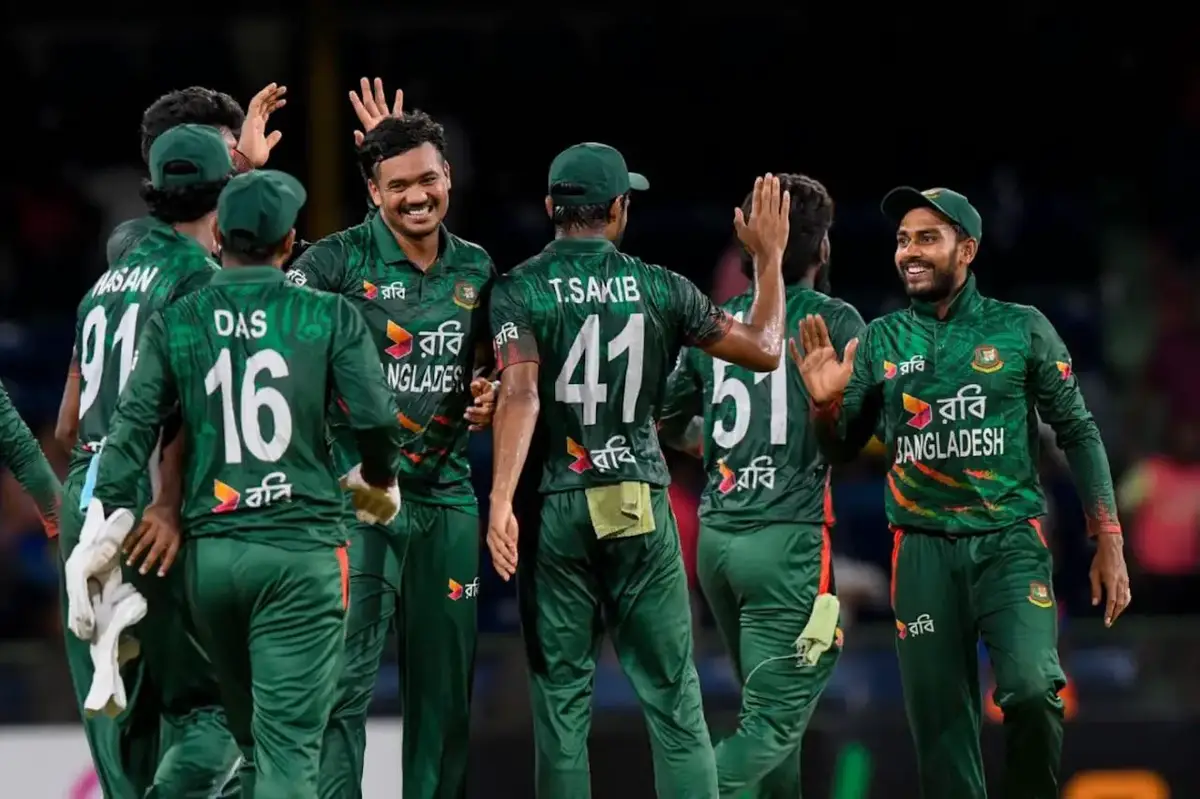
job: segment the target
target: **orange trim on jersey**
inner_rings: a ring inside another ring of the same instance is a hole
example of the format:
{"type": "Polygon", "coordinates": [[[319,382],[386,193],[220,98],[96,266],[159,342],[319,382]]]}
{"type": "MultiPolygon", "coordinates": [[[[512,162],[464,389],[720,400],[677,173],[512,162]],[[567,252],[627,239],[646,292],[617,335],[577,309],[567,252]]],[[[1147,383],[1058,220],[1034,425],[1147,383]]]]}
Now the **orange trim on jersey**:
{"type": "Polygon", "coordinates": [[[893,527],[893,546],[890,561],[891,569],[889,595],[892,608],[895,609],[895,602],[897,578],[897,572],[898,562],[901,550],[902,541],[905,534],[901,528],[893,527]]]}
{"type": "Polygon", "coordinates": [[[832,574],[831,563],[832,557],[830,527],[823,524],[821,533],[822,539],[820,558],[820,568],[817,595],[829,593],[832,574]]]}
{"type": "Polygon", "coordinates": [[[832,470],[827,470],[823,496],[823,524],[827,527],[831,528],[836,524],[831,487],[831,482],[832,470]]]}
{"type": "Polygon", "coordinates": [[[1044,548],[1049,548],[1047,540],[1045,536],[1040,518],[1032,518],[1028,520],[1030,525],[1033,529],[1044,548]]]}
{"type": "Polygon", "coordinates": [[[335,550],[340,572],[342,595],[343,610],[347,610],[349,606],[350,594],[350,577],[349,562],[347,550],[348,544],[339,547],[335,550]]]}

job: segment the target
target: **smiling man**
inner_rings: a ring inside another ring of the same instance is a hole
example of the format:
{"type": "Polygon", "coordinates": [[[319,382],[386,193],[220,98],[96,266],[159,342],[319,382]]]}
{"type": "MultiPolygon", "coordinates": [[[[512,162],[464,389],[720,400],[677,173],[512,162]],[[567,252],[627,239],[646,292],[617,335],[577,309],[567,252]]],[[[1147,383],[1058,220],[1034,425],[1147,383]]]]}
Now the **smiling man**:
{"type": "Polygon", "coordinates": [[[1098,428],[1087,409],[1065,345],[1047,318],[1038,309],[981,296],[971,268],[982,239],[982,217],[964,195],[942,187],[923,191],[901,186],[884,197],[883,211],[896,230],[895,265],[912,305],[870,322],[860,347],[853,338],[839,360],[822,317],[809,315],[802,324],[803,356],[794,353],[815,411],[818,433],[829,452],[863,444],[881,422],[891,459],[885,503],[894,536],[892,589],[900,670],[924,799],[981,799],[986,796],[980,746],[980,690],[976,651],[981,637],[995,670],[995,702],[1003,710],[1007,755],[1002,796],[1041,799],[1058,797],[1065,678],[1058,659],[1051,558],[1039,525],[1047,507],[1038,475],[1038,416],[1052,427],[1069,462],[1097,548],[1091,571],[1093,604],[1106,592],[1105,623],[1111,625],[1131,599],[1108,461],[1098,428]]]}
{"type": "MultiPolygon", "coordinates": [[[[400,476],[403,510],[389,526],[347,522],[350,531],[351,595],[344,672],[322,749],[321,798],[361,797],[366,717],[390,624],[399,607],[400,670],[404,717],[410,733],[404,737],[403,779],[405,799],[463,796],[465,792],[470,692],[475,653],[479,523],[466,452],[471,423],[481,421],[471,396],[491,386],[486,380],[471,381],[477,350],[489,351],[484,299],[495,273],[491,259],[482,248],[453,235],[441,224],[450,203],[451,173],[443,128],[426,114],[416,111],[383,119],[366,134],[357,154],[373,204],[380,210],[362,223],[319,241],[298,259],[288,276],[297,284],[344,295],[359,309],[380,352],[386,381],[395,394],[403,425],[418,436],[404,453],[400,476]]],[[[345,473],[357,462],[344,410],[334,414],[331,430],[335,460],[345,473]]]]}

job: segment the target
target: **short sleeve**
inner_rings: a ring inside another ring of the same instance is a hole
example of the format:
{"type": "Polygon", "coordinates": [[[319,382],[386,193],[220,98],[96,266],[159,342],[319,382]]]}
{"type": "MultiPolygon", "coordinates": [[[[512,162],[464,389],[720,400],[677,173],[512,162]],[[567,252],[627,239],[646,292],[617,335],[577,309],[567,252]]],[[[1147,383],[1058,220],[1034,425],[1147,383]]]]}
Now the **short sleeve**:
{"type": "Polygon", "coordinates": [[[497,370],[501,370],[517,363],[539,362],[540,358],[528,305],[516,281],[508,276],[497,278],[491,291],[490,304],[490,319],[497,370]]]}
{"type": "Polygon", "coordinates": [[[714,302],[686,277],[664,269],[668,284],[671,303],[677,315],[677,322],[688,346],[703,347],[710,345],[724,337],[732,324],[732,317],[714,302]]]}

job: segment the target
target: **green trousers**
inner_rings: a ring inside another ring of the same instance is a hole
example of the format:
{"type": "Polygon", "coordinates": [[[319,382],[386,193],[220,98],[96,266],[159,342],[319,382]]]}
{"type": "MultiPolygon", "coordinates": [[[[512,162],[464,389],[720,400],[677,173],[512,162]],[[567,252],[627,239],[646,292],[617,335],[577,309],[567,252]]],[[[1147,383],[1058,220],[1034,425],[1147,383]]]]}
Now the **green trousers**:
{"type": "Polygon", "coordinates": [[[216,680],[206,655],[195,640],[183,588],[184,564],[178,560],[167,577],[143,576],[127,568],[125,576],[147,600],[147,616],[130,631],[140,641],[141,656],[124,666],[123,677],[128,697],[127,709],[115,719],[102,715],[88,718],[82,708],[94,674],[88,644],[68,632],[66,622],[67,603],[62,573],[65,562],[78,543],[84,518],[79,506],[84,473],[70,474],[65,482],[61,509],[59,552],[60,601],[68,662],[73,688],[102,793],[106,799],[149,799],[155,797],[210,799],[215,795],[234,797],[241,795],[236,770],[239,751],[228,729],[216,680]]]}
{"type": "Polygon", "coordinates": [[[643,708],[651,740],[657,796],[681,799],[717,799],[717,779],[711,740],[705,724],[693,654],[692,626],[687,581],[680,553],[678,532],[665,490],[652,491],[652,504],[657,530],[646,535],[603,541],[596,538],[584,491],[556,492],[545,497],[538,536],[523,540],[518,575],[522,627],[530,662],[536,760],[536,794],[539,799],[588,799],[591,795],[587,740],[590,732],[595,664],[604,630],[609,630],[619,660],[643,708]]]}
{"type": "Polygon", "coordinates": [[[349,579],[345,549],[287,550],[271,545],[219,537],[205,537],[187,542],[187,592],[200,637],[218,675],[232,733],[246,756],[241,775],[244,794],[255,799],[316,799],[322,739],[330,714],[343,650],[349,579]]]}
{"type": "Polygon", "coordinates": [[[399,515],[390,526],[354,524],[350,528],[350,603],[345,655],[333,711],[321,751],[320,799],[360,799],[365,754],[367,715],[391,624],[396,623],[400,650],[399,665],[404,728],[401,768],[404,799],[462,799],[466,794],[471,695],[477,640],[477,601],[480,536],[478,511],[475,505],[456,507],[428,504],[405,498],[399,515]]]}
{"type": "Polygon", "coordinates": [[[989,654],[996,682],[995,699],[1004,714],[1006,765],[1002,794],[1005,799],[1053,799],[1058,796],[1058,775],[1062,744],[1062,703],[1057,694],[1066,683],[1057,655],[1057,616],[1052,589],[1052,563],[1036,519],[983,535],[953,537],[914,530],[894,530],[892,601],[896,619],[897,647],[907,713],[916,749],[923,799],[986,799],[980,742],[981,697],[977,644],[981,637],[989,654]]]}
{"type": "Polygon", "coordinates": [[[743,687],[738,729],[715,747],[719,792],[721,799],[740,797],[747,788],[754,788],[761,799],[797,799],[800,795],[800,749],[802,738],[841,651],[837,646],[823,654],[814,666],[798,665],[795,643],[808,622],[817,594],[834,592],[828,529],[820,525],[774,524],[753,530],[727,529],[702,522],[698,541],[697,566],[699,581],[743,687]]]}

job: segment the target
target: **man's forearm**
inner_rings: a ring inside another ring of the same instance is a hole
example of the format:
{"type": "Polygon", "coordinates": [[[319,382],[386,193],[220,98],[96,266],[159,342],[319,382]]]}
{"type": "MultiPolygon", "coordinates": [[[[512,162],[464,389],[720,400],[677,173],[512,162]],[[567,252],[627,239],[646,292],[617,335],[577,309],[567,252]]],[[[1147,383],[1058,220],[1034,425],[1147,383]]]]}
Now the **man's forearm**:
{"type": "Polygon", "coordinates": [[[667,446],[680,452],[699,458],[703,457],[704,422],[702,417],[692,416],[681,428],[677,421],[660,423],[659,430],[660,441],[667,446]]]}
{"type": "Polygon", "coordinates": [[[785,296],[781,271],[782,254],[773,252],[760,257],[756,255],[754,259],[755,275],[754,293],[747,323],[757,335],[760,346],[775,358],[779,357],[782,345],[782,333],[785,317],[785,296]]]}
{"type": "Polygon", "coordinates": [[[540,404],[536,389],[506,389],[502,386],[500,399],[493,421],[494,449],[491,497],[493,501],[511,502],[527,457],[530,444],[536,425],[540,404]]]}
{"type": "Polygon", "coordinates": [[[1098,428],[1090,420],[1078,424],[1058,436],[1058,445],[1066,458],[1078,493],[1083,504],[1089,535],[1121,533],[1121,528],[1118,516],[1113,483],[1108,459],[1098,428]]]}
{"type": "Polygon", "coordinates": [[[55,428],[55,439],[65,453],[70,453],[77,441],[80,400],[80,382],[81,378],[78,363],[72,359],[65,385],[55,428]]]}
{"type": "Polygon", "coordinates": [[[157,492],[152,503],[159,509],[176,513],[181,510],[182,496],[184,446],[184,436],[181,429],[162,449],[160,462],[158,465],[160,478],[157,492]]]}

